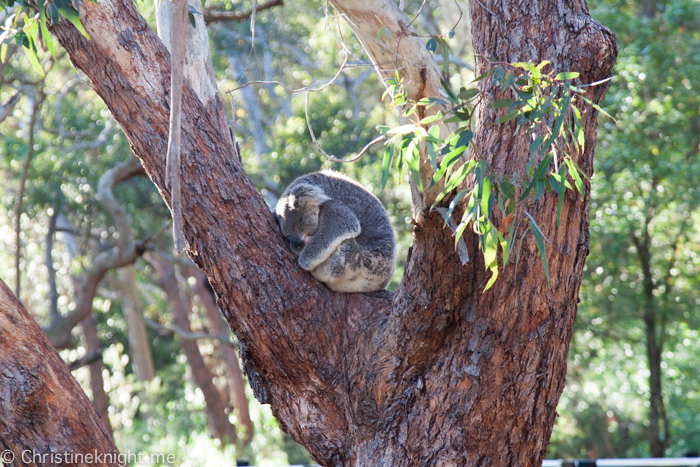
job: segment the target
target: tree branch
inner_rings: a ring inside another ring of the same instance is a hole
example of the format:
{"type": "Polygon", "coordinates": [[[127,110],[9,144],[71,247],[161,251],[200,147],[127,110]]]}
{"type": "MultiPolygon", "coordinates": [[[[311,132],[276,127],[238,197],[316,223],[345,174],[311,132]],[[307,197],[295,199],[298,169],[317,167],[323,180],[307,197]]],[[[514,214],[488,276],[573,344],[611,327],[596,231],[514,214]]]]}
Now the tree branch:
{"type": "MultiPolygon", "coordinates": [[[[102,424],[98,415],[82,389],[70,372],[66,365],[39,328],[34,320],[1,279],[0,282],[0,344],[0,428],[2,449],[12,451],[16,460],[13,464],[26,464],[21,461],[23,453],[29,452],[40,459],[49,459],[44,462],[29,462],[30,465],[45,464],[72,464],[63,456],[64,463],[52,456],[69,454],[84,459],[97,453],[110,454],[109,459],[105,458],[92,464],[102,467],[123,467],[118,458],[119,453],[102,424]]],[[[76,461],[74,465],[86,465],[76,461]]]]}
{"type": "Polygon", "coordinates": [[[35,96],[32,103],[30,120],[28,126],[29,135],[27,149],[27,153],[23,167],[18,193],[16,199],[14,212],[15,230],[15,294],[19,299],[21,296],[21,272],[20,268],[21,250],[21,219],[23,198],[30,165],[34,155],[34,151],[35,127],[40,106],[45,98],[45,94],[39,91],[39,96],[35,96]]]}
{"type": "Polygon", "coordinates": [[[284,0],[268,0],[267,2],[260,4],[253,10],[238,12],[215,10],[205,10],[203,14],[204,21],[208,24],[218,22],[238,22],[247,20],[251,18],[255,10],[258,13],[264,10],[283,5],[284,0]]]}
{"type": "Polygon", "coordinates": [[[5,102],[0,105],[0,123],[2,123],[11,113],[15,106],[19,101],[23,95],[19,91],[15,91],[5,102]]]}

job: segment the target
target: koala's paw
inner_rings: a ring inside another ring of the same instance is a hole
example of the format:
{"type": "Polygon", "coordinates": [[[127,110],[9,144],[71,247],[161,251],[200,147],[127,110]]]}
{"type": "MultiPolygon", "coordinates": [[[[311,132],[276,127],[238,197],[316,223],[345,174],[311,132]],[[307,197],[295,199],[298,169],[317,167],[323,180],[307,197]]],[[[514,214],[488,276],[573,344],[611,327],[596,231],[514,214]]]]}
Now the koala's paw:
{"type": "Polygon", "coordinates": [[[301,268],[305,270],[310,271],[311,269],[311,259],[307,256],[301,254],[298,259],[298,263],[301,268]]]}

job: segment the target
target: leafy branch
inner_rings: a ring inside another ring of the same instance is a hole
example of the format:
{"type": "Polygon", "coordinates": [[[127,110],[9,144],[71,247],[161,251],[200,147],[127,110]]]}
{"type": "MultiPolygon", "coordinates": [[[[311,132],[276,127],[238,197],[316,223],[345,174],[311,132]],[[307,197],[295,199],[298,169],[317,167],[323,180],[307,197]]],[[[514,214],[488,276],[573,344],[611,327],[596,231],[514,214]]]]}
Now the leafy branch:
{"type": "Polygon", "coordinates": [[[516,269],[524,236],[529,230],[533,234],[549,283],[549,274],[545,244],[547,240],[536,221],[524,208],[527,204],[537,200],[547,191],[558,194],[557,213],[557,229],[560,224],[564,196],[567,189],[578,192],[583,200],[585,196],[584,179],[589,179],[575,161],[585,148],[581,111],[572,102],[585,102],[607,116],[605,111],[584,96],[586,86],[571,84],[580,74],[573,72],[544,71],[551,62],[545,61],[539,64],[488,62],[486,72],[471,83],[488,80],[502,95],[511,96],[490,102],[487,107],[495,112],[494,124],[516,123],[515,134],[525,130],[530,141],[529,158],[524,174],[513,173],[509,176],[495,171],[474,141],[472,123],[474,107],[486,96],[479,89],[462,87],[456,93],[447,81],[441,81],[444,95],[413,102],[408,99],[404,84],[398,74],[390,80],[383,98],[390,97],[388,106],[401,108],[403,117],[412,122],[395,128],[379,127],[380,131],[387,139],[382,168],[382,188],[386,185],[392,166],[398,168],[400,179],[408,169],[422,192],[443,181],[444,187],[433,204],[432,209],[449,201],[446,219],[451,218],[456,209],[463,210],[460,221],[453,230],[456,244],[468,228],[478,236],[486,267],[492,274],[484,290],[489,290],[499,276],[498,253],[500,248],[504,268],[512,256],[516,255],[516,269]],[[430,187],[422,187],[418,171],[420,158],[419,146],[426,145],[434,175],[430,187]],[[445,139],[440,138],[438,124],[456,122],[460,126],[445,139]],[[418,120],[418,107],[427,109],[440,104],[443,110],[418,120]],[[494,217],[501,218],[500,228],[494,224],[494,217]],[[468,186],[464,186],[469,176],[468,186]]]}
{"type": "Polygon", "coordinates": [[[29,4],[24,0],[0,0],[0,10],[14,11],[0,28],[0,61],[5,63],[9,44],[13,42],[17,45],[23,47],[32,66],[43,77],[45,73],[38,58],[38,48],[43,45],[52,55],[56,57],[56,51],[48,30],[48,20],[52,24],[57,24],[62,16],[72,23],[85,37],[89,39],[88,35],[81,23],[79,17],[79,0],[36,0],[36,7],[29,4]]]}

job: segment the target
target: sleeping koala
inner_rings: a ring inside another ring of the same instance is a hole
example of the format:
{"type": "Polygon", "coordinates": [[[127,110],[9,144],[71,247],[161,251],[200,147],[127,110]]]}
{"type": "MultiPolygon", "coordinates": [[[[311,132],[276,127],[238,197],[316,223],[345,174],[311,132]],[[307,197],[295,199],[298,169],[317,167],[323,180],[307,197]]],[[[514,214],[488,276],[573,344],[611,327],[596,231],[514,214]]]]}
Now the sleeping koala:
{"type": "Polygon", "coordinates": [[[336,172],[324,171],[303,176],[295,180],[284,192],[276,207],[276,215],[283,234],[288,238],[292,252],[299,255],[298,264],[333,290],[339,292],[370,292],[384,289],[390,280],[394,271],[395,255],[395,236],[387,214],[380,202],[358,183],[336,172]]]}

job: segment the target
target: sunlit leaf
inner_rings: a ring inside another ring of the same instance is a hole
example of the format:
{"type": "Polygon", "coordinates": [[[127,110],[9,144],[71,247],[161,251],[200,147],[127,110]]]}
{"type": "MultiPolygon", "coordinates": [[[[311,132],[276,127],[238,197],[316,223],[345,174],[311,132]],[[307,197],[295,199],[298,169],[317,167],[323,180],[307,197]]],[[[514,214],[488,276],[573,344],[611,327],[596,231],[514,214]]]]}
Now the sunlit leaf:
{"type": "Polygon", "coordinates": [[[464,164],[456,171],[451,175],[443,190],[438,196],[434,204],[436,205],[440,201],[444,198],[444,196],[450,192],[460,184],[473,169],[476,164],[476,162],[472,160],[465,164],[464,164]]]}
{"type": "Polygon", "coordinates": [[[403,125],[391,129],[386,132],[389,135],[407,134],[415,130],[416,126],[413,124],[406,124],[408,125],[403,125]]]}
{"type": "Polygon", "coordinates": [[[560,166],[559,177],[560,175],[560,185],[558,193],[559,195],[557,209],[557,217],[556,224],[558,229],[560,225],[561,213],[566,190],[565,183],[568,174],[567,169],[567,164],[563,162],[560,166]]]}
{"type": "Polygon", "coordinates": [[[497,260],[498,240],[496,228],[491,227],[484,235],[484,260],[486,268],[491,271],[492,275],[485,287],[484,292],[490,288],[495,282],[498,276],[498,264],[497,260]]]}
{"type": "Polygon", "coordinates": [[[462,153],[466,150],[466,146],[460,146],[455,149],[447,154],[443,159],[438,170],[434,175],[433,182],[436,183],[444,176],[447,171],[453,164],[459,160],[462,153]]]}
{"type": "Polygon", "coordinates": [[[577,72],[563,72],[558,74],[555,78],[555,80],[560,81],[564,81],[574,79],[576,78],[581,74],[577,72]]]}
{"type": "Polygon", "coordinates": [[[54,3],[61,15],[67,19],[88,39],[90,38],[80,21],[79,14],[72,4],[71,0],[54,0],[54,3]]]}
{"type": "Polygon", "coordinates": [[[385,187],[389,176],[389,171],[393,157],[394,153],[394,143],[392,140],[387,146],[384,156],[382,164],[382,191],[385,187]]]}
{"type": "Polygon", "coordinates": [[[577,189],[581,195],[583,201],[585,201],[585,194],[584,189],[583,182],[577,169],[574,163],[568,158],[564,160],[568,166],[570,174],[574,180],[577,189]]]}
{"type": "Polygon", "coordinates": [[[53,57],[56,55],[54,46],[47,27],[46,22],[46,16],[44,4],[44,0],[37,0],[37,5],[39,12],[39,20],[41,31],[42,37],[47,48],[53,57]]]}

